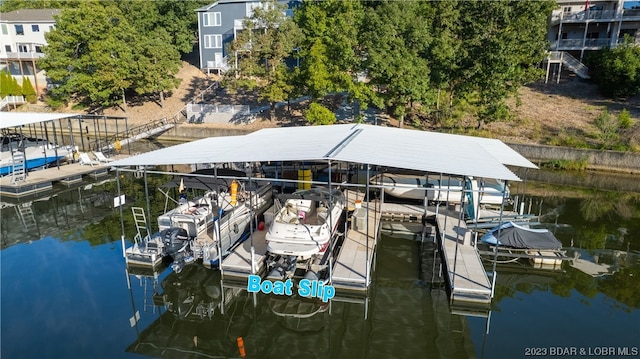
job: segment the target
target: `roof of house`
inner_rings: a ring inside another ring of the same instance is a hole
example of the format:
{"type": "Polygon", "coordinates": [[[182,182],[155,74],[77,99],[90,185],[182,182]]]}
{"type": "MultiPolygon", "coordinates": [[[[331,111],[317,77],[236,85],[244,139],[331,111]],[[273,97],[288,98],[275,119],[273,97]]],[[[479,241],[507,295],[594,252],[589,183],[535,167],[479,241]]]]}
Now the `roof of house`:
{"type": "Polygon", "coordinates": [[[506,165],[530,168],[538,167],[499,140],[405,129],[359,124],[344,124],[342,125],[289,127],[264,129],[242,136],[211,137],[137,155],[110,163],[114,167],[242,162],[281,161],[342,161],[428,172],[518,181],[520,180],[506,165]]]}
{"type": "Polygon", "coordinates": [[[54,22],[53,16],[60,14],[61,10],[57,9],[20,9],[12,12],[2,13],[0,17],[2,22],[54,22]]]}

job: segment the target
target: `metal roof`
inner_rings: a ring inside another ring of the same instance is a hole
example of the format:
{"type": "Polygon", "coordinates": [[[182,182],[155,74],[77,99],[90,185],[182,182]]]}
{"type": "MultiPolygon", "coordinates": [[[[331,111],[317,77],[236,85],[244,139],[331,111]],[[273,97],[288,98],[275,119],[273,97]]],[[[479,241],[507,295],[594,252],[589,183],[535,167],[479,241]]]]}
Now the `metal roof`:
{"type": "Polygon", "coordinates": [[[537,167],[500,141],[474,137],[359,124],[289,127],[264,129],[242,136],[213,137],[173,146],[122,159],[111,163],[113,167],[240,162],[273,161],[343,161],[401,168],[410,170],[519,181],[520,179],[504,165],[515,165],[531,168],[537,167]]]}
{"type": "Polygon", "coordinates": [[[16,127],[37,123],[72,117],[79,116],[79,114],[65,113],[36,113],[6,112],[2,111],[0,114],[0,129],[16,127]]]}

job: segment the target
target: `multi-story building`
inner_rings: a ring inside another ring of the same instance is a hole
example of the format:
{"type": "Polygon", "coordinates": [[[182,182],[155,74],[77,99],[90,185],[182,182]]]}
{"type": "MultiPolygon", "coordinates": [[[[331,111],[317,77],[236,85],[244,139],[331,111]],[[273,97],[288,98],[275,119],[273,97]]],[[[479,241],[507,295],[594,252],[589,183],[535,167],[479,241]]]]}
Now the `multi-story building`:
{"type": "Polygon", "coordinates": [[[559,8],[553,11],[549,24],[548,39],[551,43],[551,51],[568,51],[582,60],[585,51],[598,50],[604,47],[614,47],[623,41],[625,35],[628,35],[640,42],[640,1],[613,0],[557,0],[559,8]]]}
{"type": "MultiPolygon", "coordinates": [[[[212,71],[214,72],[221,73],[234,66],[235,54],[229,54],[227,47],[236,37],[239,32],[243,30],[243,23],[245,18],[250,17],[253,13],[253,9],[262,6],[262,0],[220,0],[216,2],[195,10],[198,15],[198,28],[200,68],[208,73],[212,71]]],[[[292,16],[294,8],[299,5],[301,0],[278,0],[278,2],[287,6],[286,15],[292,16]]]]}
{"type": "MultiPolygon", "coordinates": [[[[616,0],[557,0],[558,7],[552,12],[548,25],[548,39],[550,43],[550,52],[547,61],[547,81],[549,77],[551,66],[564,66],[582,78],[589,78],[588,68],[581,62],[588,51],[599,50],[606,47],[614,47],[623,41],[626,35],[631,36],[640,45],[640,1],[616,0]]],[[[557,71],[559,81],[560,71],[557,71]]]]}
{"type": "Polygon", "coordinates": [[[20,84],[27,75],[38,93],[46,88],[46,79],[43,73],[37,68],[37,60],[43,56],[42,49],[46,44],[45,34],[53,29],[55,25],[54,16],[61,12],[57,9],[23,9],[10,12],[2,13],[0,17],[0,70],[6,71],[17,79],[20,84]]]}

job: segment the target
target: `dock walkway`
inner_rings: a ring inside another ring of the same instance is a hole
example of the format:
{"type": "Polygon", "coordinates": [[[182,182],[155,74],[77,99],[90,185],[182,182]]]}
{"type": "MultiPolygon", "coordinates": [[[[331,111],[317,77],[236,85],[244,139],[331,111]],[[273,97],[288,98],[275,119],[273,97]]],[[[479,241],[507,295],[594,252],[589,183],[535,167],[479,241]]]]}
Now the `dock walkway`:
{"type": "Polygon", "coordinates": [[[70,163],[51,168],[29,171],[25,181],[17,181],[13,183],[11,174],[0,177],[0,196],[19,197],[39,193],[52,189],[53,183],[57,182],[68,184],[82,181],[82,176],[86,175],[90,175],[96,178],[102,176],[107,175],[111,166],[105,163],[90,165],[83,165],[79,163],[70,163]]]}
{"type": "MultiPolygon", "coordinates": [[[[378,228],[380,221],[380,212],[378,202],[370,202],[368,205],[363,202],[362,207],[352,217],[351,227],[346,234],[341,248],[333,268],[331,280],[332,285],[337,289],[357,291],[366,291],[371,283],[371,277],[370,272],[376,247],[378,228]],[[363,210],[365,215],[360,214],[363,210]]],[[[362,199],[362,194],[351,191],[347,191],[348,208],[356,208],[351,204],[356,199],[362,199]]]]}
{"type": "Polygon", "coordinates": [[[452,302],[471,302],[481,304],[490,303],[492,291],[490,282],[477,251],[471,244],[472,231],[468,229],[464,221],[458,219],[458,212],[444,211],[438,214],[436,218],[438,237],[446,268],[446,275],[451,293],[452,302]]]}
{"type": "Polygon", "coordinates": [[[254,231],[252,235],[253,239],[254,255],[253,261],[255,272],[252,272],[251,257],[251,251],[252,241],[250,237],[242,243],[222,261],[221,270],[223,278],[228,277],[233,277],[247,279],[251,274],[261,275],[265,268],[265,259],[267,252],[267,247],[265,238],[267,229],[261,231],[259,230],[254,231]]]}

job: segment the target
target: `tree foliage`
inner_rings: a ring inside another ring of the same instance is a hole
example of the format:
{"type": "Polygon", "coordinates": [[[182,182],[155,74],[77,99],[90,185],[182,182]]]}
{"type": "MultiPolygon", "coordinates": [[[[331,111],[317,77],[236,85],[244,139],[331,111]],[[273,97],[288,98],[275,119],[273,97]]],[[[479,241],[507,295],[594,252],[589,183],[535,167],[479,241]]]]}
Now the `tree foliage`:
{"type": "Polygon", "coordinates": [[[22,94],[25,98],[26,101],[33,104],[37,102],[37,95],[35,90],[29,78],[30,77],[25,77],[23,81],[22,88],[22,94]]]}
{"type": "Polygon", "coordinates": [[[4,71],[0,71],[0,98],[3,98],[10,95],[11,80],[11,76],[6,73],[8,72],[4,71]]]}
{"type": "Polygon", "coordinates": [[[430,90],[432,88],[429,75],[430,71],[429,60],[427,56],[431,39],[428,15],[430,5],[425,2],[410,2],[391,1],[382,3],[379,7],[368,9],[363,28],[362,40],[366,58],[364,62],[370,85],[376,88],[374,103],[389,108],[391,113],[399,118],[401,126],[409,103],[415,101],[427,104],[430,90]]]}
{"type": "Polygon", "coordinates": [[[191,52],[195,37],[196,19],[194,9],[207,2],[201,0],[181,2],[167,0],[149,1],[123,1],[92,0],[77,2],[76,6],[68,6],[73,2],[33,1],[37,6],[60,5],[62,11],[56,20],[56,27],[46,35],[48,44],[44,49],[45,57],[38,63],[56,86],[50,91],[50,102],[60,103],[71,101],[81,101],[97,110],[122,103],[126,111],[126,94],[151,95],[159,96],[159,103],[163,106],[164,94],[177,87],[180,81],[175,77],[181,66],[180,53],[191,52]]]}
{"type": "Polygon", "coordinates": [[[232,88],[238,88],[242,87],[257,90],[260,100],[269,101],[271,110],[270,115],[273,120],[275,113],[275,106],[276,102],[288,100],[293,92],[292,76],[286,62],[293,57],[301,36],[299,29],[292,19],[285,15],[283,6],[274,0],[262,1],[261,6],[254,7],[252,15],[243,22],[243,29],[230,46],[230,53],[236,54],[238,61],[238,67],[236,71],[228,72],[225,83],[232,88]]]}
{"type": "Polygon", "coordinates": [[[331,93],[340,92],[347,92],[351,98],[359,100],[362,104],[366,104],[371,96],[366,85],[358,81],[358,75],[362,70],[362,48],[360,44],[360,30],[365,13],[365,9],[361,2],[355,1],[325,0],[327,1],[306,1],[296,12],[294,18],[303,34],[299,50],[299,55],[302,60],[295,77],[296,87],[300,89],[301,94],[307,95],[315,99],[319,99],[331,93]]]}
{"type": "Polygon", "coordinates": [[[623,43],[612,49],[604,49],[593,55],[587,59],[594,80],[598,85],[601,92],[608,96],[616,98],[625,98],[634,96],[640,93],[640,46],[636,45],[631,37],[627,36],[623,43]]]}
{"type": "Polygon", "coordinates": [[[305,113],[305,117],[308,122],[315,125],[327,125],[335,123],[336,117],[334,113],[323,105],[316,103],[311,103],[308,109],[305,113]]]}
{"type": "Polygon", "coordinates": [[[538,66],[549,46],[545,39],[547,18],[554,5],[550,1],[528,2],[501,0],[499,1],[474,1],[462,2],[461,19],[458,35],[462,40],[460,60],[456,75],[464,81],[458,81],[457,90],[478,108],[479,128],[484,123],[507,118],[509,113],[504,99],[516,95],[519,87],[540,77],[542,73],[538,66]]]}
{"type": "Polygon", "coordinates": [[[450,107],[472,104],[480,124],[509,118],[509,113],[505,99],[516,95],[519,86],[541,77],[542,73],[537,67],[547,51],[546,34],[547,17],[555,5],[553,1],[526,2],[512,1],[417,2],[413,1],[346,2],[345,1],[305,1],[296,13],[295,20],[305,36],[300,46],[301,66],[296,70],[295,85],[302,95],[308,95],[315,99],[330,93],[345,91],[352,97],[385,109],[401,121],[409,111],[430,112],[441,109],[441,94],[447,93],[450,107]],[[357,81],[359,75],[364,75],[365,81],[357,81]]]}

